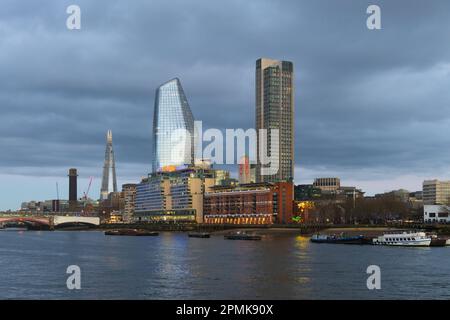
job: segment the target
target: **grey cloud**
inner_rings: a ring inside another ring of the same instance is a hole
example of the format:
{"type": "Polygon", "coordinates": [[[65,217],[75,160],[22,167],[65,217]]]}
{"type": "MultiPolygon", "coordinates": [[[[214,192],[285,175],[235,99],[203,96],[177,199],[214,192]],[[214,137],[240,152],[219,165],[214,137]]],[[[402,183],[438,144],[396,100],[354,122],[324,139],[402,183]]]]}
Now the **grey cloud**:
{"type": "Polygon", "coordinates": [[[448,1],[377,1],[382,10],[382,31],[368,31],[365,25],[367,6],[374,1],[347,0],[343,1],[188,1],[77,1],[82,9],[82,31],[69,31],[65,28],[66,8],[73,1],[2,1],[0,16],[0,173],[27,174],[37,176],[50,176],[69,166],[78,166],[90,174],[99,176],[104,149],[104,134],[112,128],[120,176],[137,180],[149,170],[151,161],[151,129],[154,93],[158,85],[175,76],[180,78],[196,119],[203,121],[206,127],[229,128],[254,127],[254,61],[261,56],[293,60],[296,73],[296,164],[308,170],[348,174],[349,169],[357,178],[380,170],[388,175],[428,172],[432,166],[437,174],[445,171],[450,154],[442,147],[449,144],[448,132],[450,100],[448,92],[450,56],[448,1]]]}

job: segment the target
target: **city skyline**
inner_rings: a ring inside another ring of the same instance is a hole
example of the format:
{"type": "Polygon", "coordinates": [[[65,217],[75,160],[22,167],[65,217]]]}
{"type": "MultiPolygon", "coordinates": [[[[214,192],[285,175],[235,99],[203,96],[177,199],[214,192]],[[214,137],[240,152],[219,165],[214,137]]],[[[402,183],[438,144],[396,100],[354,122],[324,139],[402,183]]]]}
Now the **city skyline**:
{"type": "Polygon", "coordinates": [[[55,180],[64,191],[67,168],[78,167],[80,191],[87,187],[89,176],[95,176],[92,189],[99,191],[104,143],[103,133],[110,128],[115,132],[116,161],[120,163],[119,184],[136,181],[151,170],[151,133],[153,93],[158,84],[175,76],[182,78],[193,112],[209,126],[221,128],[249,128],[254,126],[254,60],[264,56],[293,61],[296,67],[296,144],[295,183],[310,183],[317,176],[339,176],[346,183],[360,187],[369,194],[401,188],[420,191],[423,180],[437,178],[446,181],[450,176],[447,151],[441,147],[449,141],[443,134],[448,126],[449,98],[447,92],[450,49],[444,38],[449,28],[442,21],[449,4],[437,1],[432,4],[415,3],[407,13],[402,10],[402,5],[382,1],[384,29],[374,35],[365,28],[367,3],[347,2],[323,5],[303,2],[286,2],[283,8],[266,1],[253,12],[255,3],[243,4],[233,27],[220,21],[230,20],[238,4],[232,4],[219,13],[207,4],[195,4],[169,16],[170,29],[157,29],[158,12],[171,12],[165,4],[152,4],[152,10],[143,11],[144,4],[130,6],[134,23],[114,9],[99,3],[81,3],[85,18],[82,30],[76,35],[66,30],[54,13],[66,9],[44,1],[22,12],[14,10],[13,2],[4,3],[5,25],[9,31],[1,43],[1,62],[5,69],[0,100],[2,111],[0,173],[2,198],[0,209],[16,209],[22,200],[55,198],[55,180]],[[188,15],[205,18],[213,11],[216,23],[206,30],[200,25],[189,25],[188,15]],[[257,28],[251,29],[259,14],[268,13],[273,21],[260,22],[257,28]],[[79,59],[92,45],[92,38],[101,45],[83,61],[79,59]],[[349,50],[332,44],[338,41],[360,41],[349,50]],[[171,37],[177,38],[181,33],[194,44],[170,42],[171,37]],[[106,25],[100,13],[104,11],[119,24],[106,25]],[[271,44],[262,35],[268,31],[274,40],[271,44]],[[432,37],[420,30],[440,30],[432,37]],[[284,26],[275,23],[282,14],[285,22],[284,26]],[[151,39],[159,43],[158,48],[145,42],[151,39]],[[113,28],[115,37],[108,37],[108,28],[113,28]],[[216,33],[223,35],[222,42],[215,38],[216,33]],[[75,69],[67,74],[67,66],[75,69]],[[415,13],[421,18],[411,20],[415,13]],[[26,52],[34,52],[33,59],[26,52]]]}

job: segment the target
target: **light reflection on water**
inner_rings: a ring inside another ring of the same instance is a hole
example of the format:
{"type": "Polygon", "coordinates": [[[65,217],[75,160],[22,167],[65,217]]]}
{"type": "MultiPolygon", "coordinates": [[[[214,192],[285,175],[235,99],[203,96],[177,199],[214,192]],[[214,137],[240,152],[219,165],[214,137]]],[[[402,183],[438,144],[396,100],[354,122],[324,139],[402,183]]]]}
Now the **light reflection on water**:
{"type": "Polygon", "coordinates": [[[0,232],[0,298],[27,298],[56,299],[63,298],[86,299],[324,299],[375,299],[379,298],[432,299],[450,297],[450,276],[448,269],[450,262],[450,248],[393,248],[389,247],[332,245],[310,243],[307,237],[291,235],[268,235],[261,241],[236,241],[224,240],[223,236],[213,236],[209,239],[190,238],[184,233],[162,233],[157,237],[108,237],[99,232],[31,232],[0,232]],[[70,291],[66,289],[66,267],[72,264],[78,264],[82,271],[82,290],[70,291]],[[382,275],[382,290],[369,291],[366,286],[366,267],[372,264],[380,265],[382,275]]]}

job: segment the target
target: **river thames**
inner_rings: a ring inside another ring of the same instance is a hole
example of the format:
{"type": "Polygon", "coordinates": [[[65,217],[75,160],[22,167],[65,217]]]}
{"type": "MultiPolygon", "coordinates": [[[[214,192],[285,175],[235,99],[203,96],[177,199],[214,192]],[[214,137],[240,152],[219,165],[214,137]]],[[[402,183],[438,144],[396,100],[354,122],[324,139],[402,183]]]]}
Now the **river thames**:
{"type": "Polygon", "coordinates": [[[262,241],[239,241],[225,240],[221,235],[214,235],[209,239],[189,238],[186,233],[161,233],[156,237],[124,237],[104,236],[102,231],[0,231],[0,299],[7,299],[450,299],[450,248],[406,248],[320,244],[309,243],[309,238],[290,234],[265,236],[262,241]],[[68,265],[78,265],[81,270],[81,290],[68,290],[66,286],[68,265]],[[368,276],[366,270],[369,265],[378,265],[381,269],[381,290],[368,290],[366,284],[368,276]]]}

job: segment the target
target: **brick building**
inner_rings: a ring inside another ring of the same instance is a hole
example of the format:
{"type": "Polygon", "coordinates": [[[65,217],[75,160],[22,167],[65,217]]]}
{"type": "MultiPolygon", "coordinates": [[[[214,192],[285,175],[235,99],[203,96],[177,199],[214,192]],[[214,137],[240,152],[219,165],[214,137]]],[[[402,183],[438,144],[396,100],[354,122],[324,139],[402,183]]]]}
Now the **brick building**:
{"type": "Polygon", "coordinates": [[[209,192],[205,193],[204,198],[204,222],[211,224],[256,224],[291,223],[293,214],[293,184],[289,182],[280,182],[276,183],[259,183],[243,184],[236,186],[217,186],[211,187],[209,192]]]}

